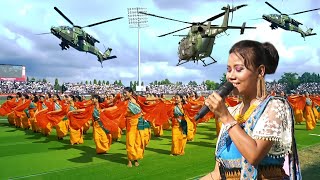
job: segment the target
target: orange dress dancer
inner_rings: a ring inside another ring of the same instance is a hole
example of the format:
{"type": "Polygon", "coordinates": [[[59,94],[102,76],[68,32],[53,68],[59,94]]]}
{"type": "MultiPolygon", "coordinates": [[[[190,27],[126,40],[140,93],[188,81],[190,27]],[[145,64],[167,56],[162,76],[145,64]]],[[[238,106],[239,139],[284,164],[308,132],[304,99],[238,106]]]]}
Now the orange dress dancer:
{"type": "Polygon", "coordinates": [[[312,97],[310,97],[313,103],[313,110],[315,117],[316,121],[320,120],[320,114],[318,110],[320,105],[320,97],[319,97],[315,94],[314,93],[312,97]]]}
{"type": "MultiPolygon", "coordinates": [[[[71,145],[78,144],[82,144],[84,143],[83,134],[83,127],[80,127],[82,128],[76,130],[70,126],[69,125],[70,137],[70,141],[71,145]]],[[[69,96],[69,101],[70,105],[69,108],[69,112],[71,111],[75,111],[77,109],[74,104],[74,96],[69,96]]],[[[71,123],[70,119],[69,122],[71,123]]]]}
{"type": "Polygon", "coordinates": [[[109,150],[111,146],[112,142],[112,137],[109,130],[105,128],[100,120],[100,110],[98,106],[95,106],[93,113],[93,135],[94,141],[96,145],[96,153],[99,154],[107,153],[109,150]]]}
{"type": "Polygon", "coordinates": [[[306,101],[305,97],[301,96],[298,94],[296,95],[288,96],[287,98],[289,102],[292,107],[294,112],[295,122],[296,124],[300,124],[304,121],[303,110],[305,107],[306,102],[304,101],[306,101]]]}
{"type": "Polygon", "coordinates": [[[128,166],[130,167],[132,166],[131,161],[135,161],[135,165],[138,166],[138,160],[143,158],[145,145],[144,142],[144,121],[142,117],[141,110],[140,106],[137,104],[129,100],[128,107],[126,118],[126,145],[128,161],[128,166]]]}
{"type": "Polygon", "coordinates": [[[97,95],[93,95],[92,99],[92,103],[87,103],[87,107],[84,109],[80,109],[68,112],[68,118],[70,121],[70,127],[76,130],[78,130],[91,119],[93,119],[93,137],[96,147],[96,153],[99,154],[103,154],[108,152],[111,146],[112,142],[112,138],[110,132],[110,131],[103,123],[100,118],[100,113],[101,111],[99,105],[99,101],[100,97],[97,95]]]}
{"type": "Polygon", "coordinates": [[[306,93],[306,105],[304,111],[304,117],[306,121],[306,129],[309,130],[313,130],[316,126],[316,121],[313,110],[312,109],[312,100],[310,98],[308,93],[306,93]]]}
{"type": "Polygon", "coordinates": [[[176,97],[176,101],[177,105],[174,107],[173,112],[173,116],[175,116],[171,119],[172,121],[172,138],[171,155],[176,155],[174,156],[180,155],[184,155],[185,153],[185,147],[187,142],[187,138],[188,128],[187,122],[184,115],[184,112],[182,104],[182,100],[180,96],[178,94],[176,97]]]}
{"type": "Polygon", "coordinates": [[[15,120],[14,118],[15,126],[18,128],[22,128],[20,127],[27,129],[27,125],[23,126],[22,121],[26,116],[25,112],[24,111],[29,105],[31,101],[28,100],[29,97],[25,94],[23,95],[22,95],[21,99],[20,104],[19,104],[15,107],[13,111],[14,111],[15,115],[15,120]]]}
{"type": "Polygon", "coordinates": [[[134,93],[131,87],[125,87],[123,93],[123,97],[127,103],[127,111],[125,115],[126,129],[126,146],[128,162],[127,166],[132,168],[132,161],[134,161],[134,166],[139,166],[138,160],[143,158],[144,154],[145,145],[144,142],[144,120],[142,117],[142,111],[137,101],[133,96],[134,93]]]}
{"type": "Polygon", "coordinates": [[[33,97],[33,101],[31,102],[29,107],[27,111],[26,112],[27,116],[29,119],[30,125],[31,123],[31,128],[33,132],[39,132],[39,128],[36,123],[35,120],[35,114],[37,110],[38,102],[38,97],[33,97]]]}
{"type": "Polygon", "coordinates": [[[68,131],[68,120],[66,117],[66,113],[67,115],[68,108],[64,103],[64,101],[59,102],[58,100],[60,100],[59,96],[56,93],[54,96],[53,94],[54,107],[54,111],[48,112],[47,114],[52,117],[50,119],[52,127],[55,127],[58,140],[61,140],[67,135],[68,131]]]}
{"type": "Polygon", "coordinates": [[[19,97],[17,94],[17,97],[10,99],[9,99],[1,105],[0,112],[0,116],[7,116],[9,124],[10,125],[15,125],[14,118],[15,120],[15,114],[13,110],[18,104],[20,100],[19,101],[19,97]]]}

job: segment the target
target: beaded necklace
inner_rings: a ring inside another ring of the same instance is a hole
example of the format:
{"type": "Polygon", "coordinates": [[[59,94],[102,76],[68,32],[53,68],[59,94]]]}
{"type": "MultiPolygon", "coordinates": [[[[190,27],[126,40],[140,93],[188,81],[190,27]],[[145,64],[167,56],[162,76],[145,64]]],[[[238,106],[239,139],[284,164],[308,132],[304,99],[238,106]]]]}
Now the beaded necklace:
{"type": "MultiPolygon", "coordinates": [[[[248,108],[244,114],[240,114],[240,110],[236,113],[235,118],[235,120],[239,123],[237,124],[241,124],[247,121],[253,112],[259,104],[259,103],[256,102],[260,102],[256,100],[255,102],[251,104],[249,108],[248,108]]],[[[242,101],[241,107],[243,106],[243,102],[242,101]]]]}

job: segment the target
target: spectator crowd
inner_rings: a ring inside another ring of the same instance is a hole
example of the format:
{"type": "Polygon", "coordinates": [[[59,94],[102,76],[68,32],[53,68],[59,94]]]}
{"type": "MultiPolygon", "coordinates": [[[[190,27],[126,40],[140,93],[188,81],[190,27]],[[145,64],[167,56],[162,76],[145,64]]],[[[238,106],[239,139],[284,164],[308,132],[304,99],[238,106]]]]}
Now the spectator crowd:
{"type": "MultiPolygon", "coordinates": [[[[49,82],[31,82],[33,81],[23,82],[1,81],[0,84],[0,94],[11,94],[19,92],[26,93],[40,93],[44,94],[49,93],[56,93],[54,86],[49,82]]],[[[110,84],[106,85],[106,84],[101,85],[95,84],[68,83],[67,83],[62,83],[65,88],[64,93],[71,94],[83,95],[96,94],[105,94],[106,92],[110,93],[115,94],[122,91],[124,87],[119,85],[110,84]]],[[[202,94],[207,94],[212,92],[212,90],[208,90],[206,84],[192,85],[186,84],[182,85],[171,84],[167,85],[147,85],[145,93],[156,94],[160,95],[161,94],[185,94],[195,92],[199,95],[202,94]]],[[[298,86],[297,89],[291,90],[290,94],[291,93],[298,93],[302,94],[306,92],[313,93],[320,93],[320,83],[303,83],[298,86]]],[[[272,91],[279,95],[281,91],[286,92],[287,84],[285,83],[267,82],[266,87],[268,92],[272,91]]]]}

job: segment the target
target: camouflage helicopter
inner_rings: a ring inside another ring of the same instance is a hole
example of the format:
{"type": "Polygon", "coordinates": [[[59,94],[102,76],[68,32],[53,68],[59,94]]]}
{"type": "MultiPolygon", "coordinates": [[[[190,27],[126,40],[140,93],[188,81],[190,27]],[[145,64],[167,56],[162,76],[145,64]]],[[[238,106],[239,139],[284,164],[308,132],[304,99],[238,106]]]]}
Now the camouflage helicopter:
{"type": "MultiPolygon", "coordinates": [[[[96,47],[95,46],[95,42],[100,43],[99,41],[89,34],[85,32],[82,28],[95,26],[104,23],[116,20],[123,18],[124,17],[119,17],[95,23],[85,26],[80,26],[74,25],[72,21],[65,16],[57,7],[53,8],[66,20],[73,26],[71,27],[67,26],[63,26],[51,27],[51,33],[61,40],[60,46],[62,50],[66,50],[70,48],[70,46],[80,51],[88,52],[92,54],[97,56],[98,60],[101,64],[101,67],[103,67],[102,64],[103,61],[108,60],[115,58],[117,57],[115,56],[110,56],[112,49],[110,48],[106,49],[104,53],[103,53],[96,47]]],[[[51,34],[49,33],[41,33],[44,34],[51,34]]]]}
{"type": "Polygon", "coordinates": [[[267,2],[265,2],[266,4],[279,13],[280,14],[271,14],[267,15],[265,14],[261,17],[265,20],[271,23],[270,27],[271,27],[272,31],[273,29],[277,29],[279,27],[285,30],[292,31],[294,31],[300,33],[303,38],[307,37],[308,36],[316,35],[316,33],[312,33],[312,28],[307,29],[307,31],[304,31],[300,28],[298,26],[303,24],[289,17],[289,15],[295,15],[312,11],[319,10],[320,8],[313,9],[290,14],[284,14],[277,9],[269,3],[267,2]]]}
{"type": "Polygon", "coordinates": [[[240,29],[240,34],[243,34],[245,29],[254,29],[257,27],[247,27],[245,22],[240,26],[228,26],[229,18],[229,14],[232,13],[232,19],[233,17],[233,12],[243,7],[247,6],[246,4],[238,6],[232,8],[228,5],[222,8],[223,12],[212,17],[202,22],[189,22],[177,20],[165,17],[147,13],[143,12],[138,12],[147,15],[165,19],[184,23],[192,25],[172,32],[170,32],[157,37],[161,37],[178,32],[179,31],[190,28],[190,29],[187,35],[173,35],[178,36],[184,37],[179,41],[178,52],[179,59],[176,66],[181,65],[190,61],[197,62],[200,60],[203,64],[204,67],[212,64],[217,62],[211,55],[213,47],[215,43],[215,39],[217,35],[222,33],[229,29],[240,29]],[[211,25],[211,21],[221,17],[224,16],[223,22],[221,26],[215,25],[211,25]],[[204,58],[208,58],[207,57],[211,58],[212,62],[206,63],[204,58]]]}

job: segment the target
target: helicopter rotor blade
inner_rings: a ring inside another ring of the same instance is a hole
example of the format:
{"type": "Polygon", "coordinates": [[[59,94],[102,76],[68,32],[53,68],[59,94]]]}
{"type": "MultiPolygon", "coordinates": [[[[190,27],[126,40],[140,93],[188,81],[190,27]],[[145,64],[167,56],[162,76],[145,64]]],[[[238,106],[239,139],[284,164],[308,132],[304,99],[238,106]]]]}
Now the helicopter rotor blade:
{"type": "Polygon", "coordinates": [[[86,26],[83,26],[82,28],[95,26],[100,24],[112,21],[124,18],[122,17],[119,17],[115,18],[103,21],[96,23],[91,24],[86,26]]]}
{"type": "Polygon", "coordinates": [[[317,9],[308,10],[295,13],[289,14],[290,15],[295,15],[307,12],[318,10],[320,10],[320,8],[315,8],[317,9]]]}
{"type": "Polygon", "coordinates": [[[175,36],[182,37],[186,37],[188,35],[172,35],[175,36]]]}
{"type": "Polygon", "coordinates": [[[283,13],[281,12],[269,3],[266,1],[265,3],[275,10],[276,11],[281,14],[283,13]]]}
{"type": "MultiPolygon", "coordinates": [[[[212,21],[221,17],[225,15],[225,12],[223,12],[221,13],[216,15],[210,18],[205,21],[202,22],[202,24],[208,21],[212,21]]],[[[236,6],[232,8],[231,8],[229,12],[231,12],[231,13],[243,7],[247,6],[247,4],[243,4],[243,5],[236,6]]]]}
{"type": "Polygon", "coordinates": [[[246,27],[236,26],[227,26],[228,29],[243,29],[241,28],[250,29],[256,29],[256,27],[250,27],[244,26],[246,27]]]}
{"type": "Polygon", "coordinates": [[[148,15],[148,16],[152,16],[165,19],[174,21],[188,24],[192,24],[193,26],[194,23],[183,21],[178,20],[174,19],[161,16],[160,16],[153,14],[142,12],[141,11],[138,13],[148,15]]]}
{"type": "Polygon", "coordinates": [[[72,25],[74,26],[73,22],[69,19],[56,7],[53,8],[63,17],[72,25]]]}
{"type": "Polygon", "coordinates": [[[253,19],[248,19],[251,20],[259,20],[264,18],[255,18],[253,19]]]}
{"type": "Polygon", "coordinates": [[[193,26],[189,26],[178,30],[167,33],[159,36],[157,37],[162,37],[176,32],[186,29],[191,27],[193,26]]]}
{"type": "Polygon", "coordinates": [[[34,34],[37,35],[42,35],[51,34],[51,32],[46,32],[48,33],[44,33],[34,34]]]}

